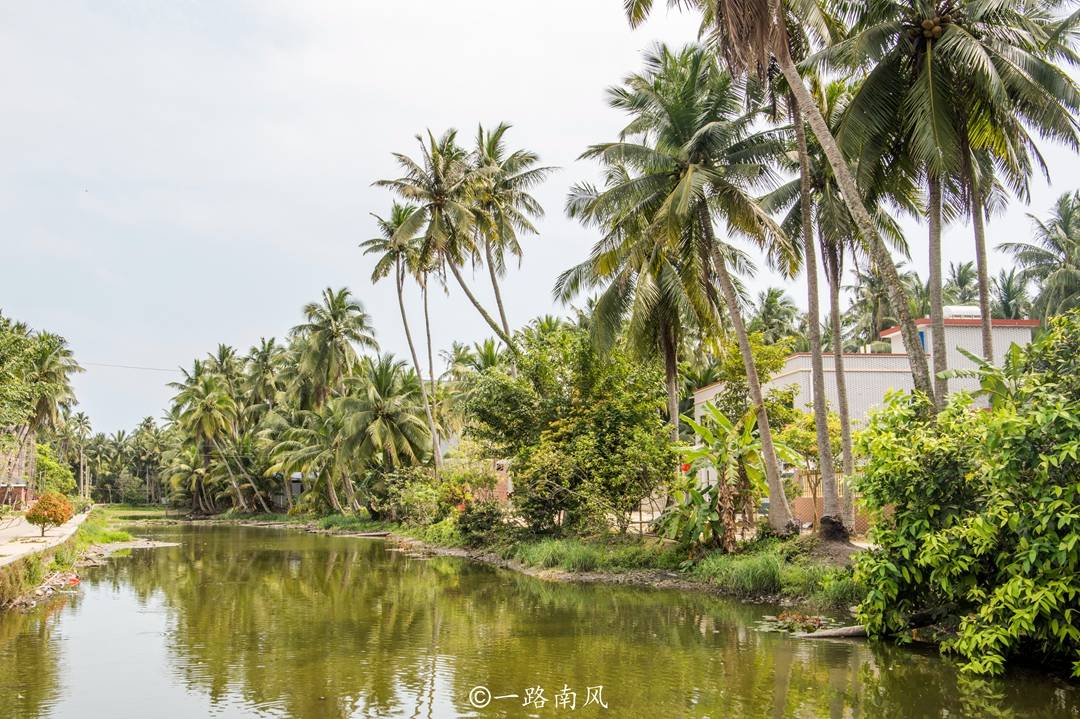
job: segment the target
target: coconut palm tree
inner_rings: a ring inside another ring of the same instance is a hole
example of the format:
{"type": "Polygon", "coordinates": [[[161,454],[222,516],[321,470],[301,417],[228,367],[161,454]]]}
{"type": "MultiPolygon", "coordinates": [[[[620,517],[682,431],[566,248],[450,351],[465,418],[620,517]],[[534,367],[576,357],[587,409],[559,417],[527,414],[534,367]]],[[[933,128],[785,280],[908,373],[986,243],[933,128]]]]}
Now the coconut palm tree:
{"type": "Polygon", "coordinates": [[[396,469],[406,463],[417,463],[422,459],[425,447],[430,443],[426,425],[420,418],[417,400],[419,396],[419,378],[405,368],[405,363],[388,354],[364,358],[358,377],[353,379],[354,389],[341,401],[341,408],[347,418],[345,429],[348,444],[361,456],[379,462],[385,467],[396,469]]]}
{"type": "Polygon", "coordinates": [[[287,478],[296,472],[315,478],[317,487],[325,487],[327,502],[337,513],[345,513],[346,509],[341,503],[337,490],[337,484],[351,483],[351,476],[358,468],[358,461],[344,446],[344,425],[347,417],[340,407],[343,397],[334,397],[314,410],[300,410],[296,415],[294,424],[285,430],[280,441],[275,444],[271,455],[276,463],[270,469],[282,472],[287,478]]]}
{"type": "Polygon", "coordinates": [[[424,238],[418,263],[424,267],[435,266],[444,270],[448,268],[463,292],[484,320],[512,352],[517,352],[512,338],[481,304],[465,281],[460,269],[466,260],[475,256],[476,210],[474,203],[474,190],[481,179],[470,162],[468,153],[457,144],[455,130],[449,130],[438,139],[429,131],[426,142],[420,135],[416,137],[421,149],[421,159],[417,162],[403,153],[393,153],[404,173],[400,178],[375,181],[375,185],[389,188],[407,202],[413,203],[418,207],[397,230],[403,238],[411,239],[419,234],[424,238]]]}
{"type": "MultiPolygon", "coordinates": [[[[420,362],[416,350],[405,307],[403,286],[407,268],[418,266],[420,251],[420,238],[403,236],[397,231],[416,210],[416,206],[399,204],[395,202],[392,207],[389,219],[375,216],[380,235],[361,244],[367,254],[375,254],[379,256],[371,276],[373,284],[393,273],[401,319],[414,368],[417,377],[422,377],[420,362]]],[[[432,406],[425,384],[420,381],[420,393],[429,429],[436,476],[442,465],[439,438],[432,406]]],[[[488,254],[493,253],[489,245],[488,254]]]]}
{"type": "Polygon", "coordinates": [[[943,402],[945,358],[940,233],[954,202],[943,202],[951,194],[967,204],[975,228],[981,300],[984,310],[984,352],[990,348],[989,283],[986,273],[983,221],[992,184],[992,168],[999,169],[1012,187],[1022,193],[1038,152],[1027,129],[1076,149],[1080,144],[1076,114],[1080,107],[1080,92],[1070,78],[1048,58],[1045,49],[1053,27],[1047,5],[1016,0],[962,4],[908,0],[900,2],[850,4],[854,28],[847,38],[818,54],[818,59],[834,68],[866,70],[868,74],[852,101],[838,134],[841,144],[860,154],[859,168],[876,166],[875,151],[901,143],[927,184],[930,239],[930,309],[937,404],[943,402]]]}
{"type": "MultiPolygon", "coordinates": [[[[184,433],[200,451],[203,464],[202,480],[206,479],[211,470],[212,454],[216,450],[227,466],[228,462],[221,445],[221,439],[232,432],[237,416],[238,408],[233,396],[229,393],[226,380],[216,373],[202,372],[181,390],[174,401],[177,408],[177,420],[184,433]]],[[[201,481],[192,496],[193,510],[206,512],[214,510],[214,503],[208,492],[205,481],[201,481]]],[[[248,508],[239,486],[230,469],[229,478],[236,502],[246,512],[248,508]]]]}
{"type": "Polygon", "coordinates": [[[478,129],[472,159],[477,179],[472,189],[478,249],[482,248],[493,290],[503,331],[509,337],[511,333],[498,280],[505,272],[507,253],[521,259],[522,252],[518,237],[519,233],[538,234],[532,220],[543,217],[543,208],[528,191],[547,178],[553,168],[537,166],[539,158],[536,153],[523,149],[508,151],[503,138],[511,126],[501,122],[494,130],[486,131],[481,125],[478,129]]]}
{"type": "Polygon", "coordinates": [[[21,382],[33,392],[28,419],[15,430],[15,451],[8,460],[7,475],[15,477],[34,477],[37,457],[36,446],[39,433],[59,427],[63,412],[71,407],[75,400],[71,382],[74,375],[83,371],[74,358],[72,351],[63,337],[49,332],[31,333],[25,330],[30,337],[28,364],[21,382]]]}
{"type": "MultiPolygon", "coordinates": [[[[624,333],[638,356],[647,359],[659,358],[664,366],[671,440],[676,443],[680,436],[678,349],[695,314],[708,314],[710,299],[703,290],[697,265],[682,262],[674,248],[661,236],[649,231],[647,216],[635,215],[637,222],[624,217],[635,209],[599,201],[602,192],[588,183],[573,186],[567,204],[567,215],[606,231],[594,246],[588,259],[560,275],[554,289],[555,296],[566,304],[582,293],[601,288],[589,317],[589,326],[596,345],[602,352],[610,350],[624,333]]],[[[616,165],[608,168],[607,188],[624,185],[633,179],[625,166],[616,165]]]]}
{"type": "Polygon", "coordinates": [[[796,334],[799,317],[799,311],[793,300],[789,297],[784,289],[776,287],[770,287],[758,293],[758,300],[748,321],[748,330],[761,333],[765,342],[771,344],[796,334]]]}
{"type": "Polygon", "coordinates": [[[965,305],[977,302],[979,297],[978,276],[973,262],[950,263],[944,289],[944,294],[948,301],[956,304],[965,305]]]}
{"type": "MultiPolygon", "coordinates": [[[[762,201],[769,211],[787,211],[781,224],[790,237],[803,237],[803,254],[807,259],[808,315],[817,316],[816,263],[810,262],[815,250],[810,237],[816,233],[830,296],[830,312],[819,334],[817,352],[811,337],[807,337],[813,365],[815,412],[819,456],[824,457],[822,481],[830,513],[836,480],[830,480],[832,463],[824,401],[824,366],[816,358],[823,349],[832,349],[837,397],[837,411],[840,417],[844,474],[848,479],[854,475],[854,461],[843,352],[845,346],[840,292],[846,256],[863,256],[856,228],[819,144],[805,133],[793,132],[800,167],[798,177],[779,187],[762,201]]],[[[863,184],[864,202],[871,211],[878,232],[895,248],[906,254],[906,246],[898,224],[885,208],[886,204],[911,212],[916,204],[914,188],[907,173],[889,172],[876,177],[874,182],[863,184]]],[[[812,73],[808,78],[812,94],[830,127],[836,128],[851,97],[851,84],[845,81],[823,82],[812,73]]],[[[861,332],[867,336],[860,344],[871,344],[882,327],[889,296],[874,273],[866,276],[877,287],[867,298],[869,302],[854,304],[853,310],[863,304],[870,312],[861,332]]],[[[852,492],[844,493],[844,519],[849,525],[853,520],[852,492]]],[[[807,335],[813,334],[807,319],[807,335]]]]}
{"type": "Polygon", "coordinates": [[[1027,290],[1027,284],[1020,277],[1015,267],[999,272],[998,276],[994,278],[992,293],[993,297],[992,310],[994,318],[1009,319],[1022,319],[1030,316],[1031,308],[1031,302],[1027,290]]]}
{"type": "MultiPolygon", "coordinates": [[[[729,235],[748,237],[762,246],[777,265],[791,265],[786,236],[749,194],[751,189],[773,180],[769,164],[779,153],[782,145],[772,133],[754,133],[755,114],[742,113],[742,84],[719,67],[703,47],[689,46],[676,53],[661,45],[646,55],[646,72],[628,77],[621,86],[609,91],[609,104],[630,114],[632,119],[617,141],[591,146],[582,157],[599,159],[609,166],[625,165],[630,171],[627,181],[608,186],[595,198],[591,211],[606,216],[605,207],[637,208],[619,221],[629,227],[647,218],[649,232],[657,234],[675,249],[680,261],[697,269],[692,274],[726,310],[740,349],[761,436],[770,495],[770,522],[779,531],[787,531],[793,522],[780,479],[778,463],[747,331],[742,319],[739,296],[731,272],[731,242],[718,239],[713,221],[723,219],[729,235]],[[714,294],[719,284],[720,299],[714,294]]],[[[712,312],[697,319],[708,327],[718,324],[712,312]]]]}
{"type": "MultiPolygon", "coordinates": [[[[918,347],[918,332],[908,312],[904,287],[885,242],[875,228],[846,157],[801,76],[791,54],[787,34],[786,16],[789,11],[798,19],[808,38],[819,44],[828,40],[835,28],[814,0],[667,0],[670,7],[690,6],[702,11],[702,35],[710,38],[718,54],[733,72],[755,74],[761,79],[772,66],[780,69],[804,120],[811,127],[841,191],[841,195],[889,294],[891,304],[896,307],[901,334],[907,347],[918,347]]],[[[933,391],[925,356],[918,352],[908,352],[915,388],[932,397],[933,391]]],[[[653,8],[654,0],[627,0],[625,5],[627,16],[633,27],[643,22],[653,8]]]]}
{"type": "Polygon", "coordinates": [[[1080,190],[1063,194],[1057,199],[1048,218],[1042,219],[1029,213],[1034,232],[1030,241],[1000,243],[998,247],[1012,255],[1019,265],[1019,278],[1023,283],[1035,282],[1036,296],[1033,304],[1038,316],[1044,319],[1080,306],[1080,190]]]}
{"type": "Polygon", "coordinates": [[[322,404],[332,393],[341,391],[344,378],[358,362],[357,348],[377,350],[378,346],[369,316],[359,301],[354,299],[347,287],[336,290],[328,287],[322,292],[322,301],[309,303],[303,307],[305,321],[290,330],[291,336],[302,340],[299,362],[300,371],[313,379],[313,400],[316,406],[322,404]]]}
{"type": "Polygon", "coordinates": [[[89,497],[88,475],[86,469],[86,449],[87,443],[92,433],[92,427],[88,416],[85,412],[79,411],[70,417],[67,423],[75,442],[78,460],[78,490],[80,498],[84,499],[89,497]]]}
{"type": "Polygon", "coordinates": [[[245,360],[245,370],[244,385],[246,389],[246,400],[251,407],[259,407],[267,411],[273,410],[283,389],[282,369],[286,359],[286,349],[278,344],[275,338],[260,338],[259,344],[250,348],[245,360]]]}

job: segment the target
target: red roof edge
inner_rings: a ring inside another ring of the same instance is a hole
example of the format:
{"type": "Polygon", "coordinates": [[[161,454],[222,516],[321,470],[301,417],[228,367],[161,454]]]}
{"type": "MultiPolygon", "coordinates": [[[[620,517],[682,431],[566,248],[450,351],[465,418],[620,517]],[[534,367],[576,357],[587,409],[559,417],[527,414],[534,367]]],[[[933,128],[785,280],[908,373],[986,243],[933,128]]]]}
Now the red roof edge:
{"type": "MultiPolygon", "coordinates": [[[[990,321],[992,327],[1022,327],[1035,328],[1040,326],[1040,321],[1032,319],[994,319],[990,321]]],[[[980,327],[983,321],[978,318],[947,318],[943,321],[945,326],[960,327],[980,327]]],[[[884,339],[900,332],[899,326],[894,326],[881,331],[879,336],[884,339]]],[[[929,318],[920,318],[915,320],[915,325],[919,327],[928,326],[931,322],[929,318]]]]}

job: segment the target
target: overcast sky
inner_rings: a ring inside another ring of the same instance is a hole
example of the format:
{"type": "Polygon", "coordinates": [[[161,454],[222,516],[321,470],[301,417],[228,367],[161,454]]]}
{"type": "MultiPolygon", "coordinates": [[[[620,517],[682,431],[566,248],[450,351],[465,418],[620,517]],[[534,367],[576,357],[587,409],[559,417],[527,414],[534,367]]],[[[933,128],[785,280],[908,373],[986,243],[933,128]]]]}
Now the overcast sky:
{"type": "MultiPolygon", "coordinates": [[[[76,380],[77,396],[98,430],[111,432],[163,412],[176,373],[101,365],[175,369],[227,342],[244,351],[262,336],[281,336],[300,319],[300,307],[327,286],[349,286],[371,313],[382,348],[405,354],[392,283],[369,284],[372,263],[356,246],[374,234],[370,212],[385,213],[392,199],[371,181],[397,175],[391,151],[416,154],[415,133],[457,127],[469,142],[478,123],[511,122],[510,143],[537,151],[545,163],[563,168],[536,193],[547,211],[538,236],[526,240],[524,263],[506,279],[507,310],[515,326],[539,314],[565,312],[550,299],[555,275],[584,257],[595,235],[564,218],[563,203],[569,184],[596,176],[593,165],[574,160],[588,144],[612,138],[624,120],[604,103],[604,89],[640,66],[640,54],[658,39],[676,44],[694,39],[696,18],[660,9],[649,23],[633,32],[625,25],[621,0],[419,0],[415,2],[230,0],[11,3],[0,4],[0,63],[5,69],[0,102],[0,228],[3,234],[0,306],[5,314],[66,336],[88,371],[76,380]]],[[[1077,185],[1076,158],[1047,148],[1056,188],[1037,183],[1031,208],[1016,205],[990,225],[991,243],[1026,236],[1028,209],[1044,212],[1054,196],[1077,185]]],[[[491,334],[464,297],[454,292],[433,302],[435,345],[442,350],[454,340],[477,340],[491,334]]],[[[969,230],[960,225],[946,234],[946,261],[972,258],[969,230]]],[[[912,224],[915,265],[925,270],[924,232],[912,224]]],[[[765,272],[751,283],[755,290],[778,281],[765,272]]],[[[793,283],[789,291],[804,306],[803,284],[793,283]]],[[[473,285],[489,300],[482,274],[473,285]]],[[[995,255],[994,271],[1007,261],[995,255]]]]}

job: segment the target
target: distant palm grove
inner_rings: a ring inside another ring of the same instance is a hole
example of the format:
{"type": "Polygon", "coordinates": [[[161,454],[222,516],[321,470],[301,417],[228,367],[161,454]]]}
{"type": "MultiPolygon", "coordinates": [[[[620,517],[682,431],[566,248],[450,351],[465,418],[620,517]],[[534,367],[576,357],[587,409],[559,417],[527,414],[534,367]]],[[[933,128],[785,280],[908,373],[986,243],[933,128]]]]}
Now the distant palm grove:
{"type": "MultiPolygon", "coordinates": [[[[75,403],[70,380],[80,369],[62,337],[0,319],[0,479],[19,478],[95,500],[165,502],[193,513],[334,513],[431,526],[466,541],[507,522],[543,535],[625,530],[645,498],[662,498],[655,529],[694,557],[707,550],[738,552],[737,526],[751,527],[767,499],[767,532],[783,536],[800,531],[789,503],[791,467],[808,468],[819,477],[823,509],[815,527],[824,539],[845,539],[853,525],[855,489],[880,522],[879,553],[855,571],[870,593],[859,615],[871,632],[902,632],[910,614],[933,606],[966,607],[955,648],[977,672],[998,672],[1001,665],[972,657],[1007,651],[979,632],[994,621],[974,591],[964,597],[932,557],[919,567],[932,591],[897,568],[932,530],[956,536],[986,504],[969,497],[941,503],[950,519],[901,525],[918,513],[882,484],[911,466],[952,466],[948,456],[883,465],[908,423],[913,451],[933,452],[927,433],[972,449],[980,445],[957,418],[966,400],[946,397],[945,309],[950,304],[979,307],[985,380],[996,412],[1020,412],[1023,375],[1053,342],[1068,343],[1061,324],[1030,357],[994,374],[991,318],[1052,320],[1080,307],[1080,190],[1032,212],[1030,235],[996,245],[1013,264],[992,275],[987,252],[996,217],[1009,203],[1028,202],[1031,181],[1048,173],[1043,152],[1080,149],[1080,91],[1064,68],[1076,62],[1077,14],[1066,15],[1055,2],[671,2],[702,15],[697,43],[651,48],[638,67],[607,89],[607,103],[626,118],[622,131],[581,150],[603,179],[572,184],[564,211],[594,232],[595,242],[554,281],[553,293],[570,311],[514,326],[505,311],[503,279],[528,253],[544,211],[532,193],[556,171],[529,149],[514,147],[512,126],[478,127],[475,136],[426,130],[395,154],[398,176],[372,179],[389,193],[384,210],[373,215],[356,255],[374,261],[374,271],[349,288],[328,288],[301,309],[286,337],[264,339],[246,351],[222,343],[183,370],[163,419],[147,418],[129,433],[95,434],[75,403]],[[905,348],[921,346],[915,320],[927,316],[930,353],[907,352],[915,390],[858,433],[848,413],[842,352],[883,352],[880,331],[898,325],[905,348]],[[428,306],[446,293],[462,296],[490,329],[490,340],[433,348],[428,306]],[[362,299],[368,280],[393,284],[408,350],[401,358],[384,352],[362,299]],[[814,404],[797,408],[785,393],[762,388],[787,355],[798,350],[811,356],[814,404]],[[798,301],[781,288],[753,289],[756,257],[787,279],[804,278],[808,295],[798,301]],[[947,226],[968,226],[970,261],[942,263],[942,232],[947,226]],[[725,383],[704,425],[688,415],[695,387],[725,383]],[[489,500],[497,462],[506,464],[514,486],[509,505],[489,500]],[[839,402],[827,405],[822,362],[835,352],[839,402]],[[909,250],[922,241],[929,252],[926,278],[908,268],[909,250]],[[905,235],[900,220],[919,220],[926,236],[905,235]],[[407,298],[418,298],[424,314],[410,317],[407,298]],[[700,484],[702,468],[715,470],[711,487],[700,484]]],[[[654,9],[649,0],[625,0],[629,22],[637,25],[654,9]]],[[[1035,643],[1080,642],[1055,630],[1031,629],[1035,643]]],[[[1076,543],[1060,566],[1077,592],[1076,543]]],[[[1061,390],[1073,410],[1080,398],[1061,390]]]]}

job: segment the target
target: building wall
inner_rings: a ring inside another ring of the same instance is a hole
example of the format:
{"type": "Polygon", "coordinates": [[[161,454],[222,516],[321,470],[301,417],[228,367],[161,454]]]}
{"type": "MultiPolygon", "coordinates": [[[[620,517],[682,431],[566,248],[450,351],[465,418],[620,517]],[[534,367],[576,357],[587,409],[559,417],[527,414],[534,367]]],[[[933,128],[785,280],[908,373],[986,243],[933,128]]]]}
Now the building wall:
{"type": "MultiPolygon", "coordinates": [[[[959,351],[963,349],[977,356],[982,357],[981,327],[977,325],[951,325],[947,323],[945,327],[946,365],[949,369],[975,369],[977,365],[959,351]]],[[[1031,328],[1022,326],[994,326],[993,333],[994,364],[999,365],[1003,363],[1006,353],[1012,344],[1026,346],[1031,340],[1031,328]]],[[[949,392],[964,391],[975,392],[978,388],[978,381],[973,378],[953,378],[948,381],[949,392]]],[[[928,360],[932,371],[933,356],[929,325],[920,324],[918,328],[925,337],[928,360]]],[[[904,345],[900,332],[888,336],[894,352],[904,352],[904,345]]]]}

